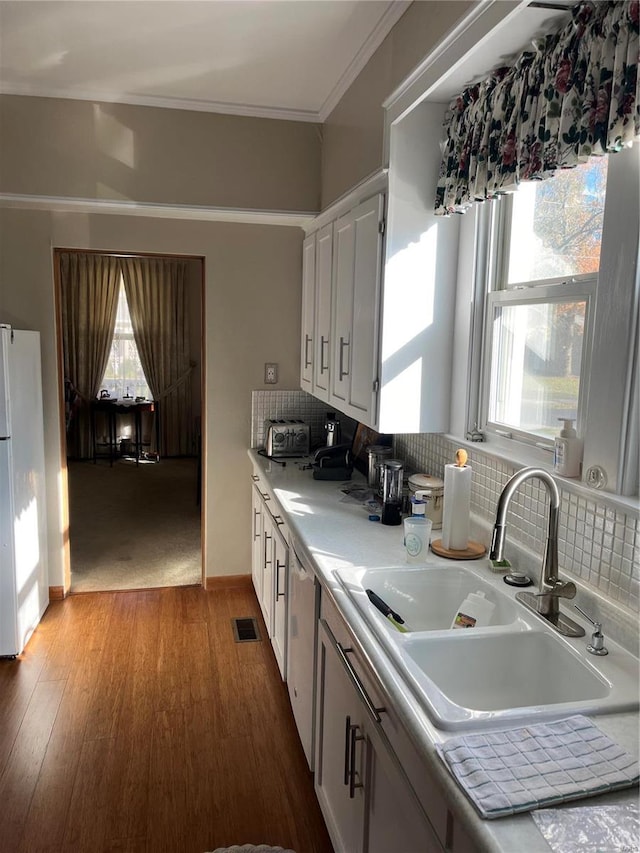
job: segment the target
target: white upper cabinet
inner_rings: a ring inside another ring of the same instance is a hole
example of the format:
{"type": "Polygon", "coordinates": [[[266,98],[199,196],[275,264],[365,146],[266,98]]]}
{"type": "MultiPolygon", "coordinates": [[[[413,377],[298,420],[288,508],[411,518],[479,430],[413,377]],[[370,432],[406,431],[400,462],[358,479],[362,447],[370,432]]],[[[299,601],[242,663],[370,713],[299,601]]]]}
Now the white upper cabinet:
{"type": "Polygon", "coordinates": [[[384,433],[448,432],[450,425],[453,343],[458,267],[459,218],[435,217],[433,208],[440,158],[440,139],[444,109],[442,105],[422,103],[391,127],[390,176],[380,173],[316,219],[317,231],[305,240],[303,282],[302,388],[355,420],[384,433]],[[308,316],[311,292],[315,296],[313,324],[308,316]]]}
{"type": "Polygon", "coordinates": [[[331,330],[331,313],[333,258],[333,224],[329,223],[316,233],[315,322],[314,330],[315,340],[313,390],[314,395],[325,402],[329,402],[330,384],[331,330]]]}
{"type": "Polygon", "coordinates": [[[316,238],[314,233],[306,238],[303,244],[302,310],[301,335],[301,388],[311,393],[313,389],[314,367],[314,338],[315,304],[316,249],[316,238]]]}
{"type": "Polygon", "coordinates": [[[364,423],[375,426],[377,417],[378,355],[378,328],[381,275],[384,196],[379,194],[359,205],[337,221],[334,232],[335,252],[335,268],[333,306],[333,364],[335,369],[332,373],[330,402],[346,414],[364,423]]]}

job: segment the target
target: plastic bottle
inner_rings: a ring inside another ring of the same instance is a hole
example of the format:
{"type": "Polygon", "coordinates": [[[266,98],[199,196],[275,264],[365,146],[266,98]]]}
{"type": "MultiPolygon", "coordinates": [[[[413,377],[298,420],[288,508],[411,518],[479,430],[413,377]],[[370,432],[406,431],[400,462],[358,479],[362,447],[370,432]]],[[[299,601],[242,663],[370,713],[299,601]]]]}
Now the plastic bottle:
{"type": "Polygon", "coordinates": [[[573,425],[573,419],[558,418],[565,423],[554,443],[554,471],[562,476],[571,477],[580,477],[583,449],[583,441],[577,437],[576,431],[573,425]]]}
{"type": "Polygon", "coordinates": [[[461,628],[484,627],[490,623],[493,612],[495,608],[495,604],[487,599],[482,591],[478,591],[474,593],[469,593],[456,612],[450,627],[453,629],[461,628]]]}

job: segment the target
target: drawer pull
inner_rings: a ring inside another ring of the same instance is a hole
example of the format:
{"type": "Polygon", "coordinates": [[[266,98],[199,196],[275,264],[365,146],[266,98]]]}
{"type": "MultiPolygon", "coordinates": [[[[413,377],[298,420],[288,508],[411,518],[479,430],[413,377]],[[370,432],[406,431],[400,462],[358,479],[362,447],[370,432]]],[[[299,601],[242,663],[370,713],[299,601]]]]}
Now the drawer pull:
{"type": "Polygon", "coordinates": [[[320,619],[321,622],[328,634],[351,682],[360,696],[369,714],[376,723],[382,723],[380,715],[387,710],[383,707],[377,708],[369,696],[356,671],[346,655],[354,653],[352,648],[344,648],[335,638],[325,619],[320,619]]]}
{"type": "Polygon", "coordinates": [[[309,349],[309,345],[312,341],[312,338],[307,334],[305,334],[304,365],[305,369],[306,368],[312,365],[308,355],[309,349]]]}
{"type": "Polygon", "coordinates": [[[286,594],[285,592],[279,592],[279,579],[280,577],[279,572],[280,568],[285,568],[285,563],[281,563],[277,558],[276,561],[276,601],[282,597],[284,598],[286,594]]]}
{"type": "Polygon", "coordinates": [[[324,359],[324,355],[325,345],[329,344],[329,339],[321,335],[320,350],[320,373],[322,374],[329,369],[328,363],[325,367],[324,359]]]}
{"type": "Polygon", "coordinates": [[[356,778],[361,779],[356,769],[356,746],[357,742],[364,741],[364,735],[357,733],[360,727],[357,725],[350,725],[350,746],[349,769],[349,795],[350,799],[354,799],[355,795],[355,789],[364,787],[362,780],[356,782],[356,778]]]}
{"type": "Polygon", "coordinates": [[[349,342],[345,341],[344,337],[340,336],[339,353],[339,379],[341,382],[343,378],[349,375],[349,371],[344,369],[344,348],[349,346],[349,342]]]}

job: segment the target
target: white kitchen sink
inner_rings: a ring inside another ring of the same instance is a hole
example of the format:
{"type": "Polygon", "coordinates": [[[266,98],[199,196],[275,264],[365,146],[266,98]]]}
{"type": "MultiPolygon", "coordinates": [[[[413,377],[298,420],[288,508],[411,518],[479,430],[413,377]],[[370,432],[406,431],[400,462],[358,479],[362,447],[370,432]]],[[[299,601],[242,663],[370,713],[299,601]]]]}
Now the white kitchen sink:
{"type": "Polygon", "coordinates": [[[639,710],[638,660],[616,644],[608,642],[611,654],[598,658],[586,652],[588,637],[564,638],[516,601],[512,590],[502,591],[500,578],[483,579],[480,572],[457,564],[446,566],[340,569],[335,572],[344,590],[396,666],[398,672],[438,728],[454,730],[530,721],[579,713],[594,714],[639,710]],[[450,629],[452,619],[466,594],[480,590],[496,605],[490,625],[484,628],[450,629]],[[404,619],[410,631],[401,634],[370,602],[364,590],[371,589],[404,619]]]}
{"type": "Polygon", "coordinates": [[[393,635],[398,635],[396,629],[370,602],[364,590],[371,589],[405,620],[407,626],[412,632],[448,630],[458,609],[469,593],[482,592],[489,601],[495,605],[490,624],[506,626],[510,625],[514,629],[526,629],[526,623],[518,624],[518,617],[522,608],[512,599],[498,591],[495,586],[478,577],[474,572],[462,567],[458,563],[450,566],[410,566],[394,568],[362,569],[340,569],[336,573],[341,583],[364,615],[376,625],[380,625],[393,635]]]}

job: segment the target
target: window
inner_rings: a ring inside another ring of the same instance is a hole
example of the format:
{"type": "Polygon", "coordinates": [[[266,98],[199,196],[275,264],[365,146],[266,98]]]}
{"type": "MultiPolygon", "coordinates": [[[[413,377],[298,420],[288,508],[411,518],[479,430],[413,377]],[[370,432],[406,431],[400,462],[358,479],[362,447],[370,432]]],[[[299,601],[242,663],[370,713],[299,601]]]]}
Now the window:
{"type": "Polygon", "coordinates": [[[132,325],[124,284],[121,279],[120,285],[118,303],[113,337],[108,361],[101,387],[108,390],[111,397],[117,398],[138,397],[153,399],[143,370],[134,337],[132,325]]]}
{"type": "Polygon", "coordinates": [[[502,436],[549,447],[560,427],[559,420],[574,419],[580,431],[584,421],[590,351],[589,340],[601,250],[607,170],[607,157],[599,157],[546,181],[522,184],[517,192],[492,203],[493,229],[485,313],[482,421],[486,428],[502,436]]]}
{"type": "Polygon", "coordinates": [[[625,496],[637,496],[640,467],[640,276],[638,272],[640,229],[640,149],[637,145],[605,158],[593,158],[587,164],[540,183],[522,185],[516,194],[474,207],[461,221],[458,296],[460,315],[455,338],[457,368],[452,408],[452,434],[482,432],[489,452],[495,452],[519,465],[551,465],[552,439],[562,426],[557,418],[577,417],[577,430],[584,443],[582,482],[625,496]],[[466,322],[464,305],[471,305],[471,327],[466,322]],[[533,201],[522,193],[534,193],[533,201]]]}

